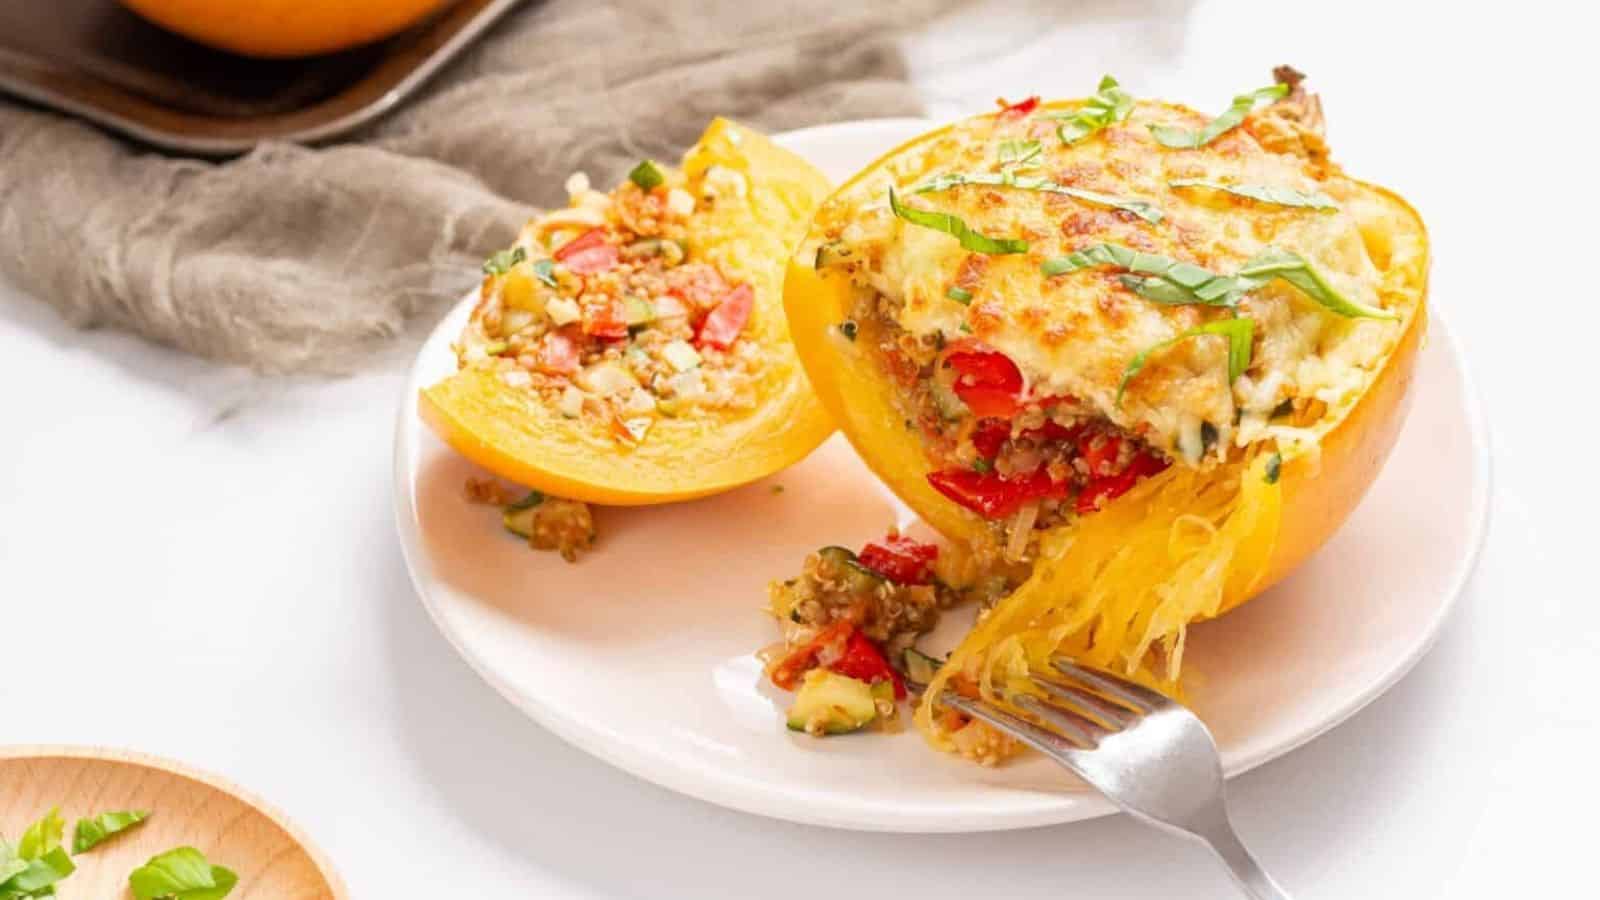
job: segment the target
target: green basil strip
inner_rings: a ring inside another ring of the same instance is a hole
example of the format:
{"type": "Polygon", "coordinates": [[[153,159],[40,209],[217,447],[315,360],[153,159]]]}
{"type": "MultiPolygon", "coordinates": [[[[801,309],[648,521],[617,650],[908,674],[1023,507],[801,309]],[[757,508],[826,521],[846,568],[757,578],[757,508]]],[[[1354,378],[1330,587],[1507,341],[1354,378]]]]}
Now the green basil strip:
{"type": "Polygon", "coordinates": [[[1119,197],[1066,186],[1045,178],[1017,176],[1009,172],[996,173],[948,174],[937,176],[913,188],[914,193],[937,192],[964,185],[982,185],[1060,194],[1094,204],[1127,211],[1152,224],[1160,223],[1165,216],[1154,204],[1143,200],[1119,197]]]}
{"type": "Polygon", "coordinates": [[[1259,101],[1275,101],[1289,94],[1290,88],[1288,84],[1277,84],[1234,97],[1228,109],[1197,132],[1174,126],[1153,124],[1149,126],[1156,141],[1166,147],[1177,149],[1190,149],[1202,147],[1241,124],[1259,101]]]}
{"type": "Polygon", "coordinates": [[[628,179],[642,189],[648,191],[664,183],[665,179],[664,175],[656,164],[651,159],[644,159],[628,173],[628,179]]]}
{"type": "Polygon", "coordinates": [[[1018,239],[999,239],[989,237],[971,228],[960,218],[952,214],[918,209],[901,205],[892,186],[889,190],[890,207],[896,216],[916,225],[945,233],[957,238],[963,248],[976,252],[992,255],[1002,255],[1028,252],[1028,241],[1018,239]]]}
{"type": "Polygon", "coordinates": [[[1125,286],[1147,299],[1167,305],[1202,305],[1232,307],[1247,288],[1237,277],[1218,275],[1195,265],[1160,255],[1142,252],[1118,244],[1100,243],[1068,255],[1046,260],[1040,268],[1046,278],[1103,265],[1126,270],[1134,275],[1121,278],[1125,286]]]}
{"type": "Polygon", "coordinates": [[[947,290],[946,295],[948,298],[964,305],[969,304],[973,297],[971,292],[958,286],[953,286],[947,290]]]}
{"type": "Polygon", "coordinates": [[[1228,374],[1230,384],[1247,369],[1251,361],[1254,332],[1254,321],[1249,318],[1241,317],[1215,321],[1187,330],[1176,337],[1156,344],[1135,355],[1126,366],[1117,391],[1115,405],[1120,408],[1126,387],[1133,377],[1139,373],[1152,355],[1171,347],[1184,340],[1197,336],[1214,335],[1225,337],[1228,341],[1228,374]]]}
{"type": "Polygon", "coordinates": [[[1021,141],[1017,140],[1008,140],[1002,142],[999,146],[997,155],[999,164],[1004,168],[1021,168],[1026,166],[1043,152],[1042,143],[1036,140],[1021,141]]]}
{"type": "Polygon", "coordinates": [[[547,258],[535,261],[531,267],[534,275],[541,282],[550,287],[558,287],[557,282],[553,274],[553,261],[547,258]]]}
{"type": "Polygon", "coordinates": [[[142,810],[104,812],[91,819],[79,819],[74,826],[73,854],[81,854],[97,846],[116,834],[138,825],[148,818],[150,812],[142,810]]]}
{"type": "Polygon", "coordinates": [[[1344,297],[1330,284],[1303,258],[1291,252],[1269,248],[1247,262],[1239,271],[1238,276],[1241,281],[1252,282],[1250,290],[1275,278],[1281,278],[1297,288],[1323,307],[1341,316],[1353,318],[1399,319],[1396,313],[1361,303],[1344,297]]]}
{"type": "Polygon", "coordinates": [[[1101,79],[1095,95],[1089,98],[1078,108],[1066,113],[1053,113],[1046,117],[1064,120],[1057,130],[1058,137],[1066,146],[1077,143],[1113,124],[1125,121],[1131,113],[1134,105],[1133,97],[1120,89],[1117,80],[1107,74],[1101,79]]]}
{"type": "Polygon", "coordinates": [[[494,275],[503,275],[513,267],[526,259],[526,250],[519,246],[509,250],[502,250],[493,254],[483,263],[482,270],[485,274],[494,275]]]}
{"type": "Polygon", "coordinates": [[[1265,462],[1265,469],[1264,482],[1270,485],[1276,483],[1280,480],[1282,461],[1282,457],[1280,453],[1275,453],[1265,462]]]}
{"type": "Polygon", "coordinates": [[[1289,188],[1266,185],[1226,184],[1205,179],[1180,179],[1167,182],[1170,188],[1200,187],[1220,191],[1269,204],[1290,207],[1297,207],[1331,211],[1340,208],[1333,200],[1320,192],[1303,192],[1289,188]]]}

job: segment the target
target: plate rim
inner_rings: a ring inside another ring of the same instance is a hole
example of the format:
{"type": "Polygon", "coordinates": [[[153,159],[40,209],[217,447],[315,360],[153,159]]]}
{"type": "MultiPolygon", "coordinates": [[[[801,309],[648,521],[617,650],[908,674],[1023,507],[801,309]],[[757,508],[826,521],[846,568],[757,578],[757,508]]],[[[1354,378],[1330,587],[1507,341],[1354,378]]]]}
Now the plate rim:
{"type": "MultiPolygon", "coordinates": [[[[747,779],[725,769],[714,772],[689,768],[611,741],[554,707],[538,702],[504,681],[465,646],[426,587],[420,569],[424,556],[407,461],[415,448],[409,434],[420,384],[420,348],[403,384],[395,425],[392,486],[396,528],[412,588],[435,626],[470,668],[516,709],[578,749],[632,775],[675,792],[743,812],[797,823],[857,831],[907,833],[976,833],[1048,826],[1117,813],[1115,806],[1095,792],[1017,794],[1009,798],[1007,808],[976,811],[966,807],[934,817],[921,808],[909,811],[860,800],[845,808],[818,809],[814,794],[747,779]]],[[[1272,744],[1231,760],[1224,773],[1229,780],[1290,753],[1347,721],[1399,682],[1432,649],[1476,571],[1486,538],[1493,473],[1489,431],[1480,394],[1458,336],[1433,304],[1429,305],[1428,341],[1440,341],[1455,364],[1471,444],[1472,488],[1467,546],[1450,577],[1446,597],[1427,624],[1421,640],[1377,678],[1312,725],[1272,744]]],[[[839,132],[937,126],[936,120],[902,117],[858,120],[814,126],[774,134],[777,142],[812,140],[839,132]]],[[[431,346],[464,305],[473,301],[473,291],[452,307],[429,332],[421,348],[431,346]]]]}

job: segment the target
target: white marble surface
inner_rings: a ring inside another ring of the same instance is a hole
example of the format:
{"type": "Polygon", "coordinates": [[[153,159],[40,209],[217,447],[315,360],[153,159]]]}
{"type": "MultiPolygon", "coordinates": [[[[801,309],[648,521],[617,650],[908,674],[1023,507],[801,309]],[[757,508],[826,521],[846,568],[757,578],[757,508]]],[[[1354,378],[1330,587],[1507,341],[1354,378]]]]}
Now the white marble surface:
{"type": "MultiPolygon", "coordinates": [[[[174,756],[238,779],[292,813],[333,856],[357,897],[660,897],[967,896],[981,883],[1008,897],[1231,897],[1226,883],[1200,852],[1120,818],[1004,835],[916,837],[832,832],[747,817],[664,792],[584,756],[524,719],[470,673],[432,628],[411,594],[394,538],[387,480],[398,374],[331,382],[260,382],[112,334],[73,332],[42,306],[0,285],[0,379],[7,399],[0,454],[0,743],[100,742],[174,756]]],[[[1334,733],[1233,783],[1238,827],[1299,898],[1581,895],[1589,889],[1600,716],[1584,694],[1600,655],[1599,597],[1583,560],[1594,558],[1594,481],[1572,476],[1596,437],[1581,368],[1593,357],[1598,317],[1588,272],[1596,193],[1585,170],[1595,130],[1585,91],[1586,31],[1553,7],[1501,6],[1492,18],[1399,3],[1197,4],[1146,1],[1000,5],[934,24],[910,45],[916,76],[937,115],[977,110],[995,95],[1081,94],[1106,70],[1139,94],[1163,93],[1214,109],[1283,60],[1304,68],[1324,94],[1337,155],[1352,172],[1402,190],[1425,214],[1436,240],[1433,299],[1461,336],[1478,377],[1496,443],[1493,522],[1478,574],[1436,650],[1393,691],[1334,733]]]]}

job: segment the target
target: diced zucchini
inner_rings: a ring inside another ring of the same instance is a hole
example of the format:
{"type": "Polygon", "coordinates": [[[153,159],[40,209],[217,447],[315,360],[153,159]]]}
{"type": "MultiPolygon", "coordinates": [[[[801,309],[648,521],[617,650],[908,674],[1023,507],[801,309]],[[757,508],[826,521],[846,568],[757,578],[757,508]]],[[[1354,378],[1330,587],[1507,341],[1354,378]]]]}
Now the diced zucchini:
{"type": "Polygon", "coordinates": [[[862,565],[854,552],[846,548],[834,545],[821,548],[818,552],[818,556],[841,574],[846,586],[851,593],[858,594],[871,593],[887,582],[884,577],[862,565]]]}
{"type": "Polygon", "coordinates": [[[931,682],[939,668],[943,665],[944,661],[924,654],[912,647],[905,650],[904,655],[904,664],[906,668],[906,673],[912,681],[927,684],[931,682]]]}
{"type": "Polygon", "coordinates": [[[850,253],[842,242],[836,241],[818,245],[814,259],[814,269],[818,270],[841,263],[849,257],[850,253]]]}
{"type": "Polygon", "coordinates": [[[667,266],[675,266],[682,262],[685,256],[683,245],[677,241],[665,238],[645,238],[630,243],[621,248],[620,255],[622,259],[632,261],[660,257],[667,266]]]}
{"type": "Polygon", "coordinates": [[[819,668],[808,671],[787,716],[788,729],[802,731],[815,736],[844,734],[860,730],[877,718],[877,706],[872,687],[863,681],[819,668]]]}
{"type": "Polygon", "coordinates": [[[935,405],[941,417],[946,421],[957,421],[968,414],[968,409],[965,405],[949,386],[936,379],[929,381],[930,392],[935,405]]]}
{"type": "Polygon", "coordinates": [[[624,302],[627,324],[631,327],[636,327],[648,324],[656,319],[656,311],[654,305],[646,300],[635,297],[625,297],[624,302]]]}
{"type": "Polygon", "coordinates": [[[539,491],[530,491],[524,498],[506,506],[502,515],[504,527],[510,532],[524,539],[530,539],[533,534],[534,521],[537,507],[545,501],[545,496],[539,491]]]}
{"type": "Polygon", "coordinates": [[[678,372],[687,372],[698,366],[701,362],[701,355],[686,341],[679,339],[671,342],[661,349],[662,357],[678,372]]]}
{"type": "Polygon", "coordinates": [[[558,326],[566,325],[581,319],[582,313],[576,301],[565,297],[557,297],[549,300],[546,306],[546,311],[552,322],[558,326]]]}

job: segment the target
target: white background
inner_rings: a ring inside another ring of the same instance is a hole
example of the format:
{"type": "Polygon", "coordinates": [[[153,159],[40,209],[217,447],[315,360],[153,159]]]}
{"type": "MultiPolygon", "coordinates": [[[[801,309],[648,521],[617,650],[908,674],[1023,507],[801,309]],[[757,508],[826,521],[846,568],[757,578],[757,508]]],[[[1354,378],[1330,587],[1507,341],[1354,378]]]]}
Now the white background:
{"type": "MultiPolygon", "coordinates": [[[[336,861],[356,897],[971,897],[1225,898],[1230,888],[1202,853],[1120,818],[992,836],[898,836],[834,832],[753,818],[671,794],[590,759],[526,720],[472,675],[427,621],[409,586],[394,536],[388,486],[398,372],[334,382],[258,381],[113,334],[73,332],[40,303],[0,289],[0,743],[104,743],[175,757],[240,781],[288,811],[336,861]]],[[[1594,696],[1600,641],[1594,470],[1600,255],[1595,249],[1593,30],[1558,7],[1502,3],[1481,14],[1468,4],[1065,2],[1000,5],[931,23],[906,48],[934,116],[980,111],[996,96],[1083,95],[1108,70],[1136,94],[1169,96],[1215,111],[1282,61],[1306,70],[1323,96],[1336,155],[1354,175],[1399,189],[1423,212],[1436,242],[1432,301],[1461,337],[1484,399],[1495,449],[1491,532],[1477,574],[1435,650],[1397,688],[1333,733],[1232,783],[1238,829],[1299,898],[1591,896],[1600,706],[1594,696]]]]}

